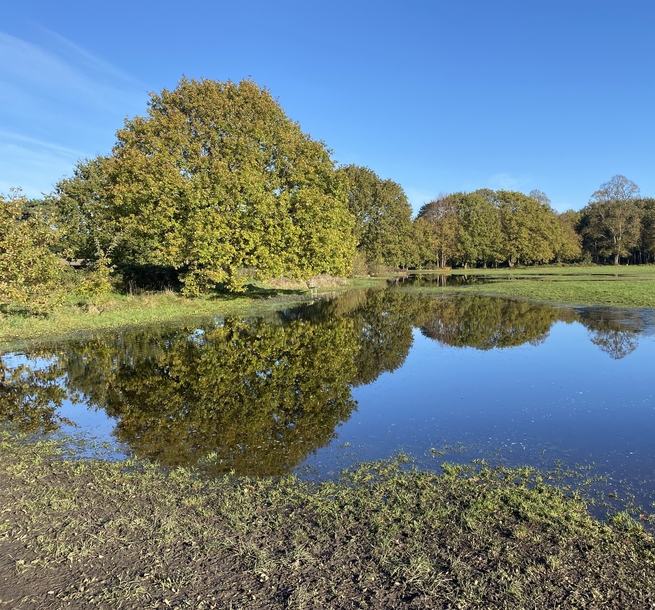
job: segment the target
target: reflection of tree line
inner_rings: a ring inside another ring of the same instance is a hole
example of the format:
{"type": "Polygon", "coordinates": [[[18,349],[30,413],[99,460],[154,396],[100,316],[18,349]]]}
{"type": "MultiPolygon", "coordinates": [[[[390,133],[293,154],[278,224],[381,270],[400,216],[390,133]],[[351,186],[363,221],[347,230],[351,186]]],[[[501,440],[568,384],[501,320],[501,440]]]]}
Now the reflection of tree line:
{"type": "Polygon", "coordinates": [[[441,299],[435,307],[431,320],[421,326],[422,334],[444,345],[455,347],[472,347],[483,350],[518,346],[527,343],[537,345],[545,341],[553,323],[559,321],[570,323],[576,321],[587,327],[592,342],[613,359],[621,359],[636,349],[639,335],[643,330],[643,323],[639,312],[599,308],[578,309],[558,308],[545,304],[526,301],[515,301],[492,297],[460,295],[453,298],[441,299]]]}
{"type": "Polygon", "coordinates": [[[240,474],[278,474],[288,471],[335,437],[335,427],[349,418],[356,405],[351,394],[352,387],[370,383],[381,374],[401,367],[413,343],[413,328],[419,327],[423,335],[448,346],[486,349],[542,343],[554,321],[580,321],[589,329],[592,341],[613,358],[621,358],[637,347],[639,319],[613,317],[610,309],[577,311],[540,304],[463,294],[452,298],[431,298],[393,290],[350,291],[336,299],[284,312],[274,320],[228,320],[202,328],[144,329],[45,346],[30,351],[30,358],[44,357],[40,366],[11,368],[0,360],[0,418],[25,431],[48,431],[57,427],[56,410],[65,397],[81,396],[88,405],[103,409],[118,421],[114,434],[137,454],[171,465],[203,463],[219,472],[233,469],[240,474]]]}

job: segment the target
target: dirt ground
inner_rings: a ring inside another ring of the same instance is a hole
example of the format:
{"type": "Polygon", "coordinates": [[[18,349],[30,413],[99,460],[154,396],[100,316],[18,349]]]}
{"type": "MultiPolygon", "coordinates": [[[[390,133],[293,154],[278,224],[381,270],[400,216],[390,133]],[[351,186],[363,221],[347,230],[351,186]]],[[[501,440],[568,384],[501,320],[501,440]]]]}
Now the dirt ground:
{"type": "Polygon", "coordinates": [[[644,608],[655,607],[655,545],[652,537],[627,515],[620,515],[611,523],[603,524],[590,517],[582,501],[540,481],[536,472],[482,468],[475,472],[453,466],[440,475],[408,471],[398,462],[363,466],[336,481],[313,485],[289,477],[281,480],[205,479],[184,469],[166,473],[149,464],[64,460],[55,444],[28,445],[6,437],[0,444],[0,608],[41,609],[78,608],[265,608],[644,608]]]}

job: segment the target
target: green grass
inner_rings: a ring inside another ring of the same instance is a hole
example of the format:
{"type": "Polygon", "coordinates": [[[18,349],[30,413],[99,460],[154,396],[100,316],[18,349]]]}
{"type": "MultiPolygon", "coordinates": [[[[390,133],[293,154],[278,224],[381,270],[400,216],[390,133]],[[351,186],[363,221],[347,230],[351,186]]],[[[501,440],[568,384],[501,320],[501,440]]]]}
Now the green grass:
{"type": "MultiPolygon", "coordinates": [[[[71,296],[66,303],[47,316],[38,317],[15,314],[0,314],[0,347],[35,338],[58,337],[85,331],[115,329],[134,325],[175,322],[194,317],[204,317],[214,315],[258,315],[308,300],[311,296],[308,291],[273,289],[258,284],[242,295],[216,294],[198,298],[186,298],[172,291],[134,295],[111,294],[96,307],[71,296]]],[[[549,267],[543,266],[517,269],[490,269],[456,270],[450,273],[478,276],[483,275],[491,279],[489,283],[455,287],[414,289],[425,293],[451,291],[460,291],[577,305],[600,305],[655,308],[655,266],[639,266],[549,267]]],[[[386,280],[382,278],[350,279],[347,285],[325,289],[318,292],[329,292],[384,285],[386,280]]],[[[425,274],[443,274],[442,270],[425,274]]]]}
{"type": "Polygon", "coordinates": [[[0,441],[0,604],[13,607],[187,608],[646,608],[655,605],[655,540],[639,524],[623,512],[605,524],[590,517],[582,498],[548,484],[535,470],[444,465],[443,475],[407,469],[402,457],[390,462],[361,465],[335,481],[314,484],[289,477],[278,480],[225,478],[207,481],[188,469],[166,473],[148,463],[62,460],[61,448],[51,441],[28,445],[6,434],[0,441]]]}
{"type": "MultiPolygon", "coordinates": [[[[491,280],[487,283],[447,287],[447,291],[470,292],[495,296],[514,297],[573,305],[602,305],[641,308],[655,308],[655,266],[605,267],[544,267],[519,269],[457,270],[452,273],[476,276],[483,275],[491,280]]],[[[421,292],[439,291],[443,292],[444,288],[427,289],[421,288],[421,292]]]]}
{"type": "MultiPolygon", "coordinates": [[[[166,323],[216,315],[227,316],[258,315],[288,307],[311,300],[312,296],[309,291],[272,289],[259,285],[253,285],[248,292],[241,294],[212,294],[196,298],[186,298],[173,291],[152,292],[129,295],[113,293],[104,298],[101,303],[94,305],[73,296],[69,297],[65,303],[46,316],[22,315],[18,313],[0,314],[0,349],[20,341],[41,338],[55,338],[86,331],[115,329],[144,324],[166,323]]],[[[344,286],[319,290],[319,294],[329,292],[380,285],[381,280],[365,279],[352,279],[344,286]]]]}

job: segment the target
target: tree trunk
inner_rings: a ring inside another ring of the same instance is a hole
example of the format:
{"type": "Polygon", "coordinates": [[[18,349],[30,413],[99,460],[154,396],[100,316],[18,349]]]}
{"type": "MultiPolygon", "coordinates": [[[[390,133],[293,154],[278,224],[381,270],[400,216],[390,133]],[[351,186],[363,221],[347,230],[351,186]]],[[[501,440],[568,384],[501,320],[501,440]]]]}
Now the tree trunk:
{"type": "Polygon", "coordinates": [[[620,259],[619,254],[615,254],[614,263],[614,265],[619,265],[620,261],[620,259]]]}

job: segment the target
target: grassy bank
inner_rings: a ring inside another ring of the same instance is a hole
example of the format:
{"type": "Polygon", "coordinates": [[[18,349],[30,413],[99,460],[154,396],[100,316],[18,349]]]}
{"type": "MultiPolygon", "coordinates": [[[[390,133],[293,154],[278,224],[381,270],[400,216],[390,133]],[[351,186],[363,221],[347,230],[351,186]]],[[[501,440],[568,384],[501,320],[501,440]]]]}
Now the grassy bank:
{"type": "MultiPolygon", "coordinates": [[[[506,269],[499,270],[495,269],[466,271],[458,270],[453,273],[475,276],[483,275],[489,279],[488,283],[446,287],[446,290],[471,292],[496,296],[515,297],[573,305],[600,305],[645,308],[655,308],[655,266],[605,267],[545,267],[510,270],[506,269]]],[[[433,290],[442,292],[445,288],[436,288],[433,290]]],[[[423,287],[420,291],[432,291],[423,287]]]]}
{"type": "MultiPolygon", "coordinates": [[[[143,324],[166,323],[198,317],[213,316],[258,315],[310,301],[313,295],[306,291],[255,286],[244,294],[211,294],[196,298],[186,298],[176,292],[170,291],[143,293],[135,295],[111,294],[95,305],[83,300],[71,297],[62,305],[46,316],[11,314],[0,314],[0,347],[17,341],[48,337],[59,337],[85,331],[114,329],[143,324]]],[[[380,280],[350,279],[347,285],[320,290],[318,294],[382,284],[380,280]]]]}
{"type": "Polygon", "coordinates": [[[223,479],[207,481],[183,469],[167,474],[148,464],[61,460],[60,451],[53,443],[22,444],[6,435],[0,442],[0,604],[13,608],[442,608],[643,608],[655,605],[655,546],[653,538],[625,514],[604,525],[590,517],[582,500],[544,483],[534,471],[484,468],[475,473],[450,465],[442,475],[402,470],[398,462],[363,466],[333,482],[312,484],[289,478],[278,480],[223,479]]]}
{"type": "MultiPolygon", "coordinates": [[[[72,297],[48,316],[29,316],[17,314],[0,314],[0,346],[23,340],[50,337],[58,337],[84,331],[113,329],[142,324],[165,323],[197,317],[216,315],[257,315],[302,303],[311,299],[312,295],[307,291],[259,286],[254,286],[244,294],[213,294],[198,298],[186,298],[173,291],[146,293],[135,295],[111,294],[95,305],[72,297]]],[[[575,305],[608,305],[613,306],[655,308],[655,266],[604,267],[545,267],[518,269],[456,270],[449,274],[486,277],[487,283],[458,286],[411,288],[424,293],[442,293],[446,291],[463,291],[498,296],[515,297],[575,305]]],[[[386,278],[352,279],[345,285],[319,290],[319,293],[386,285],[386,278]]],[[[426,277],[443,273],[443,271],[425,272],[426,277]]]]}

